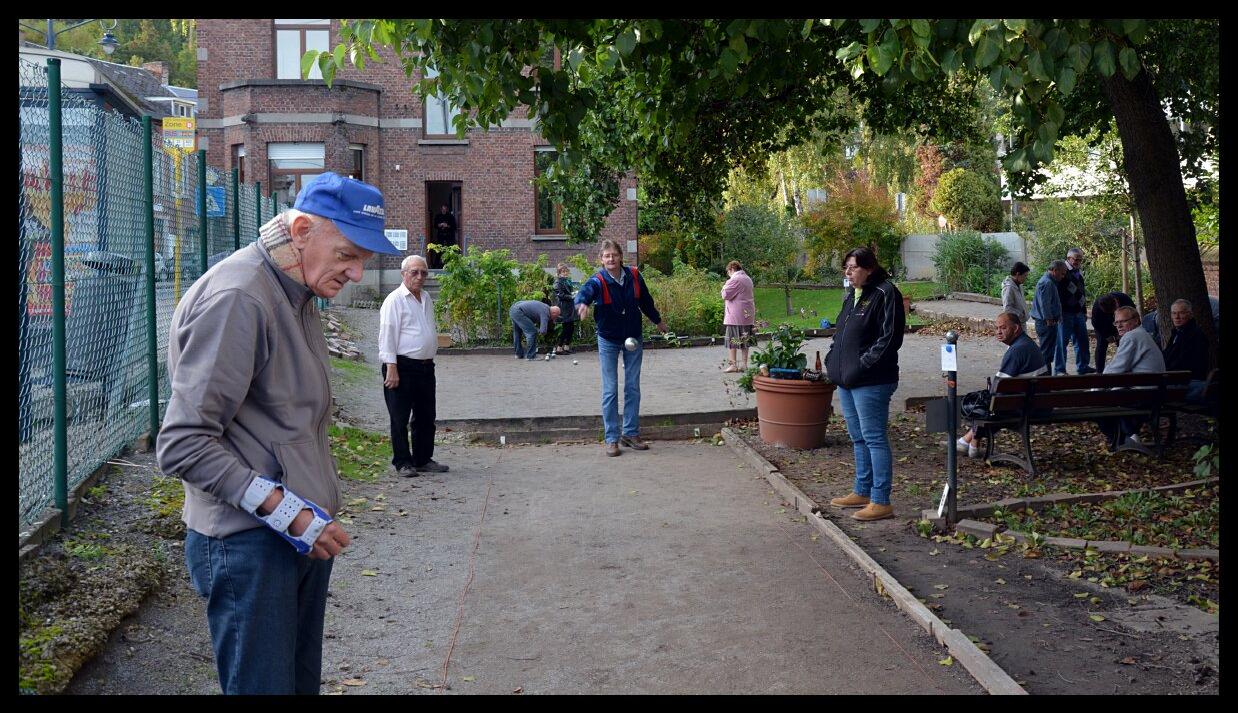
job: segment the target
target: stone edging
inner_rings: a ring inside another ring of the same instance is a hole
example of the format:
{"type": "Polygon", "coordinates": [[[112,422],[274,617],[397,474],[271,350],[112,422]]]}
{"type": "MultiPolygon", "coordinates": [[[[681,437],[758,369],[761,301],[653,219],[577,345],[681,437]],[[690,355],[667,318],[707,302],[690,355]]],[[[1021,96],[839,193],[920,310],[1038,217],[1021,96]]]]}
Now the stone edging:
{"type": "MultiPolygon", "coordinates": [[[[1039,511],[1057,504],[1084,503],[1096,503],[1116,498],[1129,493],[1157,492],[1168,493],[1219,483],[1219,477],[1205,479],[1151,488],[1079,494],[1063,494],[1020,499],[1008,499],[986,504],[956,508],[959,516],[986,517],[996,510],[1027,510],[1039,511]]],[[[1073,549],[1093,549],[1103,553],[1127,553],[1138,556],[1169,557],[1192,560],[1207,560],[1219,563],[1219,550],[1203,548],[1174,549],[1131,544],[1126,541],[1092,541],[1075,538],[1050,536],[1045,538],[1044,544],[1073,549]]],[[[956,525],[956,531],[972,535],[981,540],[992,537],[1001,530],[1001,526],[962,517],[956,525]]],[[[1021,542],[1027,541],[1030,535],[1019,531],[1009,530],[1003,532],[1021,542]]]]}
{"type": "Polygon", "coordinates": [[[918,600],[890,574],[848,537],[837,525],[818,514],[819,507],[757,452],[745,443],[730,427],[722,429],[723,438],[737,455],[754,466],[780,494],[818,530],[826,535],[862,569],[873,577],[875,586],[878,581],[897,606],[948,650],[986,691],[995,695],[1027,695],[1026,691],[972,642],[961,630],[949,627],[918,600]]]}

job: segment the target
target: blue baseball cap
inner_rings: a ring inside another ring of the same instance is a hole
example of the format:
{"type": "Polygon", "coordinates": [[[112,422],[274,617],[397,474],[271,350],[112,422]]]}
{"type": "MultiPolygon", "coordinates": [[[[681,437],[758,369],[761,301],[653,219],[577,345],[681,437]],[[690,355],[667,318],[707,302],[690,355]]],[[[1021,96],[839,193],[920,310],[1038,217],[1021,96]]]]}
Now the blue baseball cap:
{"type": "Polygon", "coordinates": [[[331,172],[327,172],[319,175],[304,185],[297,197],[294,208],[303,212],[331,219],[335,225],[348,239],[361,248],[377,253],[396,255],[403,254],[384,236],[385,214],[383,196],[377,188],[369,184],[331,172]]]}

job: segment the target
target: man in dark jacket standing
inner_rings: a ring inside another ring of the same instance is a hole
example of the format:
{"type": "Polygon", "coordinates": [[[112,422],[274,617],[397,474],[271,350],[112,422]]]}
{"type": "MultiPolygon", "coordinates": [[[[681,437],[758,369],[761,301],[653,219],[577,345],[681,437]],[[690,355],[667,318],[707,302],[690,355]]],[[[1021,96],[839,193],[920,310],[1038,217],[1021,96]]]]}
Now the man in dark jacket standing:
{"type": "Polygon", "coordinates": [[[1083,258],[1082,251],[1078,248],[1071,248],[1068,252],[1066,263],[1068,267],[1064,278],[1057,283],[1062,313],[1062,319],[1058,346],[1056,352],[1054,368],[1056,373],[1065,374],[1068,348],[1072,340],[1075,346],[1076,370],[1078,374],[1092,373],[1087,334],[1086,311],[1086,293],[1083,276],[1080,268],[1083,258]]]}
{"type": "Polygon", "coordinates": [[[583,320],[590,304],[595,304],[594,314],[597,330],[599,355],[602,377],[602,414],[604,425],[605,449],[608,456],[620,456],[619,443],[636,450],[649,450],[639,436],[640,372],[643,354],[641,317],[642,311],[663,334],[668,331],[639,272],[622,264],[622,249],[616,241],[604,240],[601,244],[601,258],[603,269],[585,281],[574,300],[578,316],[583,320]],[[617,360],[621,354],[624,362],[624,409],[621,435],[619,422],[617,384],[618,375],[617,360]],[[625,340],[634,339],[634,349],[625,349],[625,340]]]}
{"type": "Polygon", "coordinates": [[[898,351],[903,341],[905,320],[902,297],[870,248],[856,248],[844,257],[844,270],[852,287],[844,298],[831,348],[827,354],[825,366],[830,381],[836,385],[854,452],[856,472],[852,494],[830,500],[832,506],[843,508],[862,508],[851,516],[860,521],[880,520],[894,516],[890,500],[892,481],[892,457],[887,436],[889,402],[898,384],[898,351]]]}
{"type": "Polygon", "coordinates": [[[1096,339],[1095,352],[1095,367],[1097,372],[1103,373],[1107,357],[1107,351],[1109,343],[1118,344],[1118,333],[1113,324],[1113,316],[1116,309],[1122,306],[1134,308],[1135,304],[1130,296],[1120,291],[1114,291],[1100,297],[1093,304],[1091,312],[1091,320],[1096,339]]]}
{"type": "Polygon", "coordinates": [[[1187,370],[1191,372],[1191,379],[1186,398],[1190,402],[1202,402],[1204,384],[1207,378],[1209,361],[1209,344],[1193,317],[1193,306],[1188,300],[1178,299],[1171,306],[1171,318],[1174,325],[1167,344],[1163,352],[1167,371],[1187,370]]]}

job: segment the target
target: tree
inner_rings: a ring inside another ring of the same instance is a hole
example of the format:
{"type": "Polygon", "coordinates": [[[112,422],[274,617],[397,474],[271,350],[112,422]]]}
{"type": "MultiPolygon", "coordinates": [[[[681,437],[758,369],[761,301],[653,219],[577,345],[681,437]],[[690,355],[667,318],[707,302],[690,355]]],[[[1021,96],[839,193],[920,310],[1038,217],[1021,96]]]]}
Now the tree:
{"type": "Polygon", "coordinates": [[[955,168],[941,175],[931,203],[932,210],[945,217],[952,228],[994,232],[1000,230],[1002,220],[1000,199],[997,187],[979,172],[962,168],[955,168]]]}
{"type": "MultiPolygon", "coordinates": [[[[136,66],[151,61],[168,61],[170,72],[164,83],[191,88],[196,87],[196,72],[197,68],[195,19],[121,19],[113,32],[120,43],[112,55],[108,55],[98,43],[105,29],[96,21],[57,36],[56,49],[111,62],[136,66]]],[[[33,32],[25,28],[19,28],[24,39],[45,45],[45,32],[33,32]]],[[[40,28],[45,27],[47,20],[20,20],[24,24],[40,28]]],[[[81,20],[55,20],[55,27],[60,30],[81,20]]]]}
{"type": "MultiPolygon", "coordinates": [[[[703,219],[724,188],[729,169],[805,141],[815,130],[854,126],[848,113],[829,111],[830,101],[844,93],[876,133],[890,134],[907,127],[941,141],[958,141],[977,109],[973,78],[985,76],[1011,110],[1012,148],[1002,161],[1024,190],[1038,167],[1052,160],[1057,139],[1115,117],[1123,145],[1125,168],[1147,238],[1148,257],[1158,295],[1203,301],[1207,293],[1182,178],[1182,162],[1193,172],[1219,141],[1219,26],[1215,21],[1073,20],[618,20],[356,20],[342,23],[339,46],[330,54],[307,53],[302,68],[317,60],[328,82],[347,61],[359,67],[380,57],[375,47],[391,47],[408,76],[433,64],[441,70],[436,78],[419,82],[421,91],[435,90],[466,110],[455,127],[493,126],[522,106],[533,107],[541,134],[560,149],[561,181],[604,196],[608,185],[595,166],[637,171],[652,194],[674,196],[684,212],[703,219]],[[1193,128],[1174,139],[1160,100],[1193,128]],[[558,48],[565,59],[562,69],[553,65],[551,48],[558,48]]],[[[602,199],[564,207],[564,214],[581,211],[579,240],[600,228],[602,199]]],[[[1200,314],[1199,323],[1216,353],[1218,345],[1210,314],[1200,314]]]]}

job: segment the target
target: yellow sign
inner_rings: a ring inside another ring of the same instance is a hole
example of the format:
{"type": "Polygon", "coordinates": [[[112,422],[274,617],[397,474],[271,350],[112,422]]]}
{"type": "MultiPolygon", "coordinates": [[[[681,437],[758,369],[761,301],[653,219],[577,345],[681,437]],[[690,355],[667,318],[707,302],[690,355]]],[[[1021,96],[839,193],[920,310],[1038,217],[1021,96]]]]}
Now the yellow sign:
{"type": "Polygon", "coordinates": [[[196,147],[196,120],[192,118],[168,117],[162,119],[163,146],[165,151],[172,151],[193,152],[196,147]]]}

